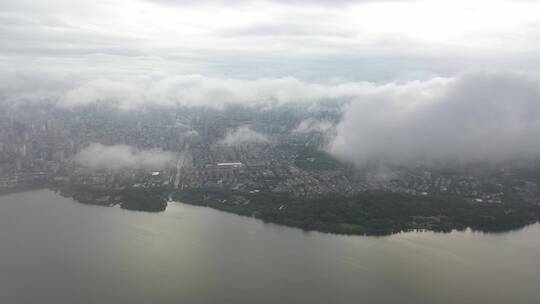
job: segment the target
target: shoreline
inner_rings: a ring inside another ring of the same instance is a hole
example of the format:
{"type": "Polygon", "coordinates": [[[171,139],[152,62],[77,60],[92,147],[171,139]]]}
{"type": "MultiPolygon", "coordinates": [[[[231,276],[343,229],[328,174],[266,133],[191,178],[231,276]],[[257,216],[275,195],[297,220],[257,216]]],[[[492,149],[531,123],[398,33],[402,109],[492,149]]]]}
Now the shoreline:
{"type": "MultiPolygon", "coordinates": [[[[244,204],[227,204],[229,198],[235,194],[219,198],[212,198],[207,194],[197,193],[199,194],[177,192],[172,194],[172,199],[190,205],[209,207],[216,210],[254,218],[267,223],[297,228],[307,231],[344,235],[383,236],[406,232],[419,231],[429,231],[443,233],[448,233],[452,231],[462,231],[468,229],[485,233],[502,233],[517,230],[540,221],[540,206],[516,206],[516,211],[528,210],[529,207],[533,209],[530,213],[525,212],[517,216],[508,214],[490,219],[488,214],[501,211],[501,206],[484,206],[478,213],[465,220],[460,220],[443,213],[435,215],[410,215],[396,218],[395,211],[390,208],[387,214],[379,214],[378,218],[367,218],[364,223],[350,221],[351,217],[335,218],[331,221],[325,218],[324,212],[329,212],[322,209],[319,214],[307,214],[301,215],[282,212],[287,209],[280,204],[267,204],[260,202],[252,208],[248,207],[250,203],[244,204]]],[[[351,198],[319,198],[321,199],[300,200],[300,206],[296,206],[299,211],[306,209],[318,209],[320,203],[332,205],[333,201],[346,200],[351,198]]],[[[269,201],[273,199],[269,194],[262,193],[253,196],[269,201]]],[[[477,206],[470,205],[464,211],[476,210],[477,206]]],[[[384,197],[390,195],[386,193],[368,194],[376,196],[380,195],[384,197]]],[[[355,212],[354,208],[341,208],[350,213],[355,212]]],[[[413,200],[414,196],[401,196],[413,200]]],[[[453,204],[447,200],[441,203],[453,204]]],[[[433,197],[432,200],[439,200],[439,197],[433,197]]],[[[395,203],[388,201],[388,205],[395,203]]],[[[429,201],[431,199],[423,197],[429,201]]],[[[403,204],[407,204],[406,200],[403,204]]]]}
{"type": "Polygon", "coordinates": [[[383,236],[416,231],[428,231],[444,233],[469,229],[485,233],[502,233],[520,229],[540,221],[540,206],[515,205],[501,206],[479,206],[437,197],[423,197],[424,203],[431,209],[441,207],[440,211],[429,214],[423,213],[423,205],[417,206],[418,197],[385,193],[366,194],[355,198],[336,197],[334,198],[300,199],[268,193],[258,193],[254,194],[204,191],[175,191],[171,189],[93,189],[85,187],[64,187],[56,185],[34,185],[17,187],[8,191],[0,190],[0,196],[29,191],[47,189],[55,192],[59,195],[71,198],[78,203],[109,207],[119,207],[126,210],[156,213],[165,211],[169,201],[177,201],[188,205],[208,207],[220,211],[257,219],[267,223],[310,231],[340,235],[383,236]],[[398,215],[403,206],[411,207],[420,215],[398,215]],[[451,215],[452,208],[444,208],[452,205],[461,206],[464,220],[459,213],[451,215]],[[355,200],[365,200],[355,205],[351,203],[355,200]],[[374,203],[369,199],[382,201],[374,203]]]}

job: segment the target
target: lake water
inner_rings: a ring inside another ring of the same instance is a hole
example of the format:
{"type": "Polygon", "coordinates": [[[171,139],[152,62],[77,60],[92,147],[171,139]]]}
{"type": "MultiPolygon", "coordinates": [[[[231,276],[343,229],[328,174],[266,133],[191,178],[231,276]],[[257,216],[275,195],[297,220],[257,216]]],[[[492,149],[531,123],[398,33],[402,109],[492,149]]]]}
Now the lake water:
{"type": "Polygon", "coordinates": [[[536,224],[517,231],[500,234],[485,234],[466,231],[447,234],[425,233],[407,233],[384,237],[340,236],[303,231],[264,223],[257,220],[205,208],[176,203],[170,203],[165,213],[154,214],[80,204],[47,190],[42,190],[0,196],[0,303],[309,303],[540,303],[540,225],[536,224]]]}

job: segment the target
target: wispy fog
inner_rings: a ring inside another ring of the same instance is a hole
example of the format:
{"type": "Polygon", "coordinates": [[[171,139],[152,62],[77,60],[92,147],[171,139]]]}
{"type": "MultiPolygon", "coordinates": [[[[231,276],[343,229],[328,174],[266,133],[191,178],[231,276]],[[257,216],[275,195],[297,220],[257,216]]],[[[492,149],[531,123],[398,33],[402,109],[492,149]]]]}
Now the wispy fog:
{"type": "Polygon", "coordinates": [[[270,141],[267,136],[261,133],[257,132],[253,130],[248,126],[242,126],[233,130],[229,130],[223,139],[219,141],[219,144],[231,146],[235,146],[250,143],[265,143],[270,141]]]}
{"type": "Polygon", "coordinates": [[[301,134],[315,132],[322,133],[326,133],[332,130],[334,126],[331,122],[327,121],[323,121],[312,118],[307,118],[309,119],[302,120],[298,125],[292,132],[295,133],[301,134]]]}
{"type": "Polygon", "coordinates": [[[78,152],[74,158],[75,162],[92,169],[150,169],[162,169],[176,158],[174,153],[157,149],[142,150],[126,145],[116,145],[108,146],[97,143],[92,143],[87,147],[78,152]]]}

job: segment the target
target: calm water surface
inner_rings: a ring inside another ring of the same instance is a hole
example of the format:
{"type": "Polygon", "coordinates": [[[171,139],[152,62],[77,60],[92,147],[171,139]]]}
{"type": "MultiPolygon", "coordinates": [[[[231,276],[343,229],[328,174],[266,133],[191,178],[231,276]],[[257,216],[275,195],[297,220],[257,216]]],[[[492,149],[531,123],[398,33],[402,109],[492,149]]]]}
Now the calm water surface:
{"type": "Polygon", "coordinates": [[[179,203],[171,203],[165,213],[153,214],[103,207],[82,205],[47,190],[0,196],[0,303],[533,303],[540,303],[540,225],[531,225],[519,231],[500,234],[485,234],[469,232],[456,232],[448,234],[424,233],[408,233],[385,237],[352,237],[303,232],[299,230],[262,223],[257,220],[179,203]]]}

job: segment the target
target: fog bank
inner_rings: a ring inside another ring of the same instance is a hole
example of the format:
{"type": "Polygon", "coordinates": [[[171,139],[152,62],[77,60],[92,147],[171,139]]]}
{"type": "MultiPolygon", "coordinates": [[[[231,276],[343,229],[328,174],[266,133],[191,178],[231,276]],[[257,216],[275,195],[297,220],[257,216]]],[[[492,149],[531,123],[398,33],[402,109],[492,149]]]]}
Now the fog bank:
{"type": "Polygon", "coordinates": [[[374,160],[392,164],[409,164],[416,161],[454,159],[462,161],[479,161],[484,160],[497,161],[540,156],[540,78],[535,74],[509,73],[468,73],[452,79],[444,79],[385,86],[359,97],[344,108],[342,121],[337,125],[337,135],[326,149],[341,159],[361,165],[374,160]]]}

